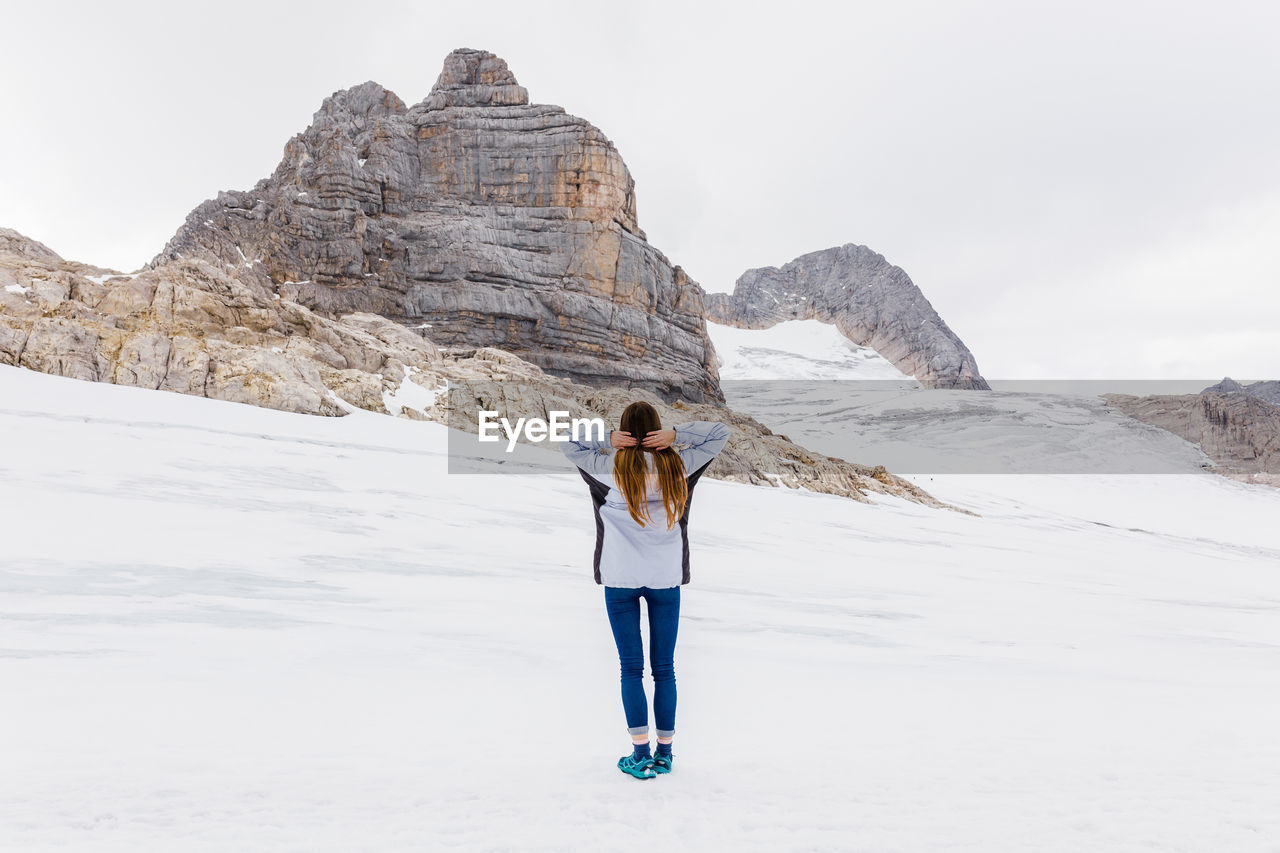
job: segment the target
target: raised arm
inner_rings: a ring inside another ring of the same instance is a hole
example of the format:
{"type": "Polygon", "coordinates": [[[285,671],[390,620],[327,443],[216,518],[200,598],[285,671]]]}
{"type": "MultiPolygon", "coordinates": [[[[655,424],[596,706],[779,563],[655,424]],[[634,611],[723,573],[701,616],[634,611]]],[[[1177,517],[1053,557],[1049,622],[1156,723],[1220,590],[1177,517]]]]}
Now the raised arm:
{"type": "Polygon", "coordinates": [[[562,451],[567,458],[584,471],[598,479],[606,477],[613,468],[613,450],[611,440],[612,432],[608,432],[603,439],[568,440],[560,443],[562,451]]]}
{"type": "Polygon", "coordinates": [[[688,445],[683,448],[677,448],[687,473],[691,474],[711,462],[724,447],[729,437],[729,429],[724,423],[696,421],[674,426],[676,436],[674,445],[688,445]]]}

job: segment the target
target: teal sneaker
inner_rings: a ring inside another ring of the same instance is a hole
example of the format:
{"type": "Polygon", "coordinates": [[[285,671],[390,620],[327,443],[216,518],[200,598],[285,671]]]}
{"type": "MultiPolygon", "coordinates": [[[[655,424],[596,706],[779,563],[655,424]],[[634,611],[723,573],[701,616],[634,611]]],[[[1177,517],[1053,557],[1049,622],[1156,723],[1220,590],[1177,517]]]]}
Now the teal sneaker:
{"type": "Polygon", "coordinates": [[[627,773],[639,779],[648,779],[655,778],[655,761],[651,758],[637,758],[633,754],[620,757],[617,766],[622,772],[627,773]]]}
{"type": "Polygon", "coordinates": [[[660,774],[670,773],[672,768],[672,755],[666,755],[656,754],[653,758],[654,769],[655,773],[660,774]]]}

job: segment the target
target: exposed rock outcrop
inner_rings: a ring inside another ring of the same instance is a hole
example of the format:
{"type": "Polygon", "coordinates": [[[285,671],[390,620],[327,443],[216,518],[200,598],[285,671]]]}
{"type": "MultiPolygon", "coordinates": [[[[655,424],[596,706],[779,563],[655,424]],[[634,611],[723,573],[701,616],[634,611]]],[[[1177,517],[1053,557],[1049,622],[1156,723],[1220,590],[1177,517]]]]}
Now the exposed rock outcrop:
{"type": "Polygon", "coordinates": [[[0,254],[12,255],[20,258],[53,262],[61,262],[62,258],[55,252],[47,246],[12,229],[0,227],[0,254]]]}
{"type": "Polygon", "coordinates": [[[437,350],[429,341],[380,316],[364,313],[339,320],[322,317],[294,302],[279,297],[251,279],[238,278],[222,265],[202,258],[185,258],[130,275],[65,260],[37,243],[10,231],[0,232],[0,363],[86,380],[164,390],[311,414],[341,415],[351,406],[384,412],[383,394],[396,386],[408,370],[427,369],[437,350]]]}
{"type": "Polygon", "coordinates": [[[914,375],[925,387],[988,390],[988,385],[978,371],[976,360],[958,336],[949,328],[905,272],[865,246],[848,244],[800,256],[781,267],[749,269],[738,278],[733,294],[713,293],[706,296],[708,321],[749,329],[765,329],[785,320],[814,319],[835,325],[846,338],[858,345],[871,347],[906,375],[914,375]]]}
{"type": "Polygon", "coordinates": [[[62,259],[42,244],[0,228],[0,363],[80,379],[164,390],[309,414],[341,416],[355,408],[447,423],[452,422],[472,423],[479,405],[513,416],[535,414],[545,418],[551,408],[616,420],[624,406],[636,397],[647,397],[671,419],[717,419],[731,424],[734,437],[708,475],[741,482],[806,489],[864,500],[869,492],[892,494],[930,506],[945,506],[909,482],[884,471],[808,452],[750,418],[710,404],[664,404],[652,391],[593,388],[551,375],[512,354],[491,348],[438,348],[429,340],[378,314],[360,312],[327,318],[206,257],[181,258],[130,275],[62,259]]]}
{"type": "Polygon", "coordinates": [[[1143,396],[1108,394],[1103,396],[1107,403],[1130,417],[1161,428],[1199,446],[1216,464],[1216,472],[1234,479],[1280,486],[1280,407],[1243,391],[1219,391],[1210,389],[1195,395],[1153,395],[1143,396]]]}
{"type": "Polygon", "coordinates": [[[381,315],[429,335],[439,345],[493,346],[514,353],[552,373],[582,382],[642,387],[689,400],[722,400],[705,326],[703,290],[648,242],[637,221],[634,181],[617,150],[599,129],[556,106],[534,104],[501,59],[487,52],[463,49],[450,54],[430,95],[412,107],[374,81],[327,97],[308,128],[290,141],[275,172],[245,192],[224,192],[197,207],[149,267],[197,257],[221,265],[255,287],[306,306],[326,318],[359,311],[381,315]]]}

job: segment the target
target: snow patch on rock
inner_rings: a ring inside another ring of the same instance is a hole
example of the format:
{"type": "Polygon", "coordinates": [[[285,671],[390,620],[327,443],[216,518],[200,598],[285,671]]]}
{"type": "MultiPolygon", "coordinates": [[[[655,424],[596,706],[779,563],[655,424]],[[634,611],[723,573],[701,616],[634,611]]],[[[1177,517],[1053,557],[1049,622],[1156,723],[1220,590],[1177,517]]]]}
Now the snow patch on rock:
{"type": "Polygon", "coordinates": [[[447,390],[447,384],[442,384],[433,388],[428,388],[413,379],[414,374],[422,372],[415,366],[411,366],[407,369],[406,374],[394,391],[384,391],[383,396],[384,404],[390,414],[396,416],[403,414],[405,410],[412,410],[422,414],[434,406],[439,396],[447,390]]]}

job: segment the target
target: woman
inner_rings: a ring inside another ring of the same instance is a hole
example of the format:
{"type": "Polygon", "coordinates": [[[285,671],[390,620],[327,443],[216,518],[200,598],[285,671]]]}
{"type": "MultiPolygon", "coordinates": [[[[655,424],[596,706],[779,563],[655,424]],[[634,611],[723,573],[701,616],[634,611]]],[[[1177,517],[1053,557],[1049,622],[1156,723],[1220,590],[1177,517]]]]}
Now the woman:
{"type": "Polygon", "coordinates": [[[657,411],[647,402],[634,402],[624,410],[619,427],[607,439],[563,442],[563,452],[578,466],[593,498],[597,534],[594,558],[595,580],[604,586],[606,607],[620,659],[622,700],[634,752],[618,760],[619,769],[642,780],[671,770],[676,694],[673,660],[679,616],[680,586],[689,582],[688,512],[695,483],[728,441],[729,427],[719,422],[692,422],[663,430],[657,411]],[[656,754],[651,754],[648,733],[648,704],[642,679],[644,654],[640,629],[640,597],[647,601],[657,743],[656,754]]]}

